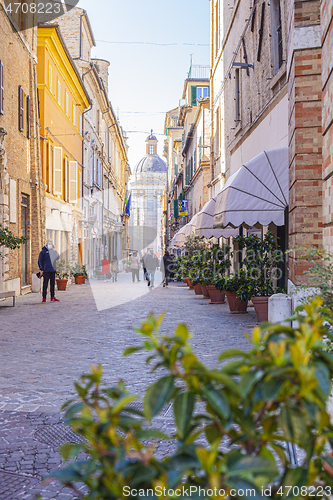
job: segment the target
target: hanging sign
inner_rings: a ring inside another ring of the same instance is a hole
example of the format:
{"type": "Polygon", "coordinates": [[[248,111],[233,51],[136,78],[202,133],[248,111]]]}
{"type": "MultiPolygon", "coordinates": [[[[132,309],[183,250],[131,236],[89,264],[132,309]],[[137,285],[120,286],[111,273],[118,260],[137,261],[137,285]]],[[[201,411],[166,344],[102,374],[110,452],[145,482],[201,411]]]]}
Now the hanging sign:
{"type": "Polygon", "coordinates": [[[189,212],[188,211],[188,200],[178,200],[178,210],[179,216],[188,216],[189,212]]]}

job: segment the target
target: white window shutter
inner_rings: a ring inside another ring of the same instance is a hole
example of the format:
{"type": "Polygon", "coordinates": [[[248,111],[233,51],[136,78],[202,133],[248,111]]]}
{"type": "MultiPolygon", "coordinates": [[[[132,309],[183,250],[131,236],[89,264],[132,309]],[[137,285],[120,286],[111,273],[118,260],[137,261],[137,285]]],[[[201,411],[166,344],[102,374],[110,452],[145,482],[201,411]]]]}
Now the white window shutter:
{"type": "Polygon", "coordinates": [[[78,189],[77,188],[78,184],[77,180],[78,176],[78,171],[77,162],[75,161],[70,161],[69,164],[69,202],[72,203],[77,203],[77,194],[78,189]]]}
{"type": "Polygon", "coordinates": [[[54,168],[53,189],[53,193],[56,195],[62,195],[63,173],[63,161],[62,148],[60,147],[54,147],[54,168]]]}
{"type": "Polygon", "coordinates": [[[64,166],[65,170],[64,175],[65,183],[65,187],[64,198],[67,203],[68,200],[68,190],[69,192],[68,185],[68,181],[69,183],[68,176],[68,159],[69,158],[65,157],[65,161],[64,166]]]}

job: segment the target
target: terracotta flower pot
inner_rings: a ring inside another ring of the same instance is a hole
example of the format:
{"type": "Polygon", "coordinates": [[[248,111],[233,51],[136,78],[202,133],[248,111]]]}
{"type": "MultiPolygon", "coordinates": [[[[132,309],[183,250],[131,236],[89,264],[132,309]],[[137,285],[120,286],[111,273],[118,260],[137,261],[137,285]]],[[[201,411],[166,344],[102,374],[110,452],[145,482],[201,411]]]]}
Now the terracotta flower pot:
{"type": "Polygon", "coordinates": [[[193,280],[189,279],[188,285],[189,285],[190,290],[193,290],[194,289],[193,284],[193,280]]]}
{"type": "Polygon", "coordinates": [[[203,285],[201,284],[202,293],[205,299],[206,298],[210,298],[208,290],[206,285],[203,285]]]}
{"type": "Polygon", "coordinates": [[[225,303],[225,294],[219,290],[214,287],[216,286],[212,285],[208,285],[207,288],[211,301],[210,303],[213,304],[218,304],[225,303]]]}
{"type": "Polygon", "coordinates": [[[198,284],[194,286],[195,295],[202,295],[202,291],[201,284],[198,284]]]}
{"type": "Polygon", "coordinates": [[[257,317],[257,319],[259,323],[268,321],[268,301],[269,297],[261,297],[253,296],[251,298],[257,317]]]}
{"type": "Polygon", "coordinates": [[[84,283],[85,281],[85,277],[83,276],[76,276],[75,279],[75,284],[80,285],[84,283]]]}
{"type": "Polygon", "coordinates": [[[237,293],[235,292],[226,292],[227,299],[229,305],[230,313],[235,314],[243,314],[247,313],[247,309],[248,301],[241,301],[241,299],[237,297],[237,293]]]}
{"type": "Polygon", "coordinates": [[[58,291],[65,291],[67,286],[68,279],[56,279],[57,287],[58,291]]]}

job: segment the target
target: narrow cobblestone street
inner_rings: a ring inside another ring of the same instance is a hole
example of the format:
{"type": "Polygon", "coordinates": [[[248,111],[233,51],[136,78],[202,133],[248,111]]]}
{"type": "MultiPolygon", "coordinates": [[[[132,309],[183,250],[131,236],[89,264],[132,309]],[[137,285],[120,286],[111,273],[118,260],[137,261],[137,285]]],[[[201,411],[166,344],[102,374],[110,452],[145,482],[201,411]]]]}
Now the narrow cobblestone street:
{"type": "MultiPolygon", "coordinates": [[[[0,498],[6,500],[19,498],[32,499],[39,493],[43,499],[72,499],[74,494],[57,484],[41,485],[41,480],[47,473],[62,464],[57,447],[71,437],[70,431],[63,426],[60,408],[63,402],[74,394],[72,382],[89,369],[90,364],[103,363],[104,377],[108,384],[115,384],[120,377],[124,379],[129,389],[142,397],[145,389],[157,376],[148,373],[145,363],[145,353],[137,353],[128,358],[123,358],[122,353],[127,346],[135,344],[139,339],[133,328],[151,312],[167,312],[161,330],[171,334],[178,321],[185,321],[193,332],[192,342],[196,352],[207,365],[214,366],[217,356],[220,352],[233,346],[246,347],[247,342],[243,335],[244,331],[250,331],[255,324],[255,317],[252,307],[246,315],[235,316],[230,314],[227,305],[212,305],[201,296],[196,296],[184,284],[171,284],[168,289],[158,286],[150,290],[144,282],[132,284],[130,275],[122,274],[118,283],[94,282],[90,285],[69,286],[66,292],[58,293],[59,303],[40,304],[40,295],[32,294],[19,297],[15,308],[10,307],[10,301],[0,303],[0,362],[1,366],[0,423],[0,498]],[[109,298],[115,297],[118,305],[105,309],[109,298]],[[102,306],[98,297],[104,297],[102,306]]],[[[157,425],[166,429],[171,425],[171,408],[166,408],[157,425]]],[[[166,453],[162,446],[158,453],[166,453]]]]}

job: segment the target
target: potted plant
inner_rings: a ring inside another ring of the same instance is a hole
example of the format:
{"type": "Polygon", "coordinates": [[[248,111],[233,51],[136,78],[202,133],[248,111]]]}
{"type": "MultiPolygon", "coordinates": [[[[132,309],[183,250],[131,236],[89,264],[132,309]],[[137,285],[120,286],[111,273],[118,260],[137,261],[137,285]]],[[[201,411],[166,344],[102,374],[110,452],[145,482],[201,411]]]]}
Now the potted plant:
{"type": "Polygon", "coordinates": [[[238,296],[248,297],[251,292],[251,298],[256,314],[258,322],[268,322],[268,305],[269,297],[274,294],[273,276],[277,275],[278,265],[283,258],[278,248],[277,238],[269,231],[262,240],[255,235],[251,235],[247,237],[240,236],[234,239],[239,243],[239,249],[246,248],[246,254],[243,263],[246,267],[248,276],[248,283],[243,283],[239,291],[238,296]]]}
{"type": "Polygon", "coordinates": [[[76,265],[72,267],[71,272],[71,273],[75,280],[75,284],[79,285],[83,284],[85,280],[85,275],[82,266],[79,264],[74,264],[76,265]]]}
{"type": "Polygon", "coordinates": [[[210,285],[207,286],[207,287],[211,302],[209,303],[214,304],[220,304],[225,303],[225,279],[224,275],[220,274],[216,274],[213,278],[210,285]]]}
{"type": "Polygon", "coordinates": [[[69,275],[70,277],[70,268],[69,266],[64,259],[61,259],[57,264],[56,280],[57,286],[58,291],[65,291],[67,286],[69,275]]]}
{"type": "Polygon", "coordinates": [[[240,269],[242,270],[237,271],[231,275],[225,280],[225,284],[224,286],[229,306],[230,312],[233,314],[243,314],[247,312],[248,301],[251,298],[253,290],[249,279],[247,273],[245,269],[240,269]]]}
{"type": "Polygon", "coordinates": [[[82,267],[82,271],[84,279],[83,283],[84,282],[85,284],[86,280],[88,280],[88,273],[86,267],[86,265],[83,265],[82,267]]]}

